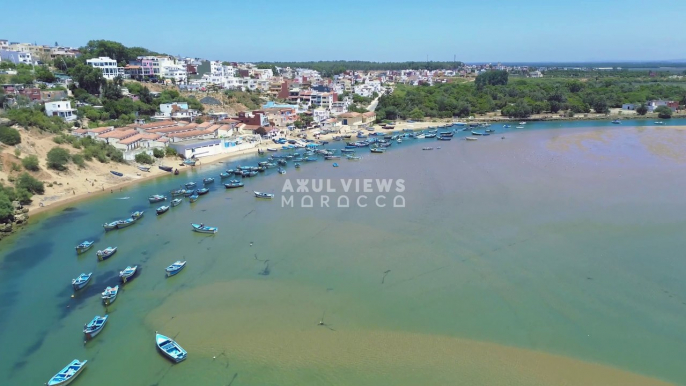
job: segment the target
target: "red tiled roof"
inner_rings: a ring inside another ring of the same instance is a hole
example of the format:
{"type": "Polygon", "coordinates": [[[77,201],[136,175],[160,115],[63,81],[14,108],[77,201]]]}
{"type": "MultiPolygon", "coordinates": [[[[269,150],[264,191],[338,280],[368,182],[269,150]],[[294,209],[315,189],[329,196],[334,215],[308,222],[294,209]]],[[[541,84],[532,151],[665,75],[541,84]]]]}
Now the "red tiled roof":
{"type": "Polygon", "coordinates": [[[362,115],[362,114],[355,112],[347,112],[349,113],[344,113],[339,115],[338,117],[343,118],[352,118],[361,117],[362,115]]]}
{"type": "Polygon", "coordinates": [[[170,120],[162,120],[164,121],[154,122],[150,123],[141,125],[136,125],[136,127],[143,129],[152,129],[157,128],[166,127],[174,125],[178,125],[174,121],[170,120]]]}
{"type": "Polygon", "coordinates": [[[162,142],[164,143],[169,141],[169,138],[165,137],[164,137],[157,139],[157,142],[162,142]]]}
{"type": "Polygon", "coordinates": [[[376,113],[374,112],[366,112],[361,114],[363,115],[361,116],[366,117],[371,117],[376,115],[376,113]]]}
{"type": "Polygon", "coordinates": [[[235,119],[229,118],[216,122],[219,123],[224,123],[228,124],[233,123],[240,123],[240,121],[235,119]]]}
{"type": "Polygon", "coordinates": [[[110,131],[111,131],[115,128],[111,127],[99,127],[101,128],[89,129],[90,132],[98,134],[103,133],[110,131]]]}
{"type": "Polygon", "coordinates": [[[259,125],[246,125],[240,129],[243,130],[247,130],[254,131],[260,127],[262,127],[259,125]]]}
{"type": "Polygon", "coordinates": [[[151,133],[167,134],[170,133],[182,132],[191,130],[195,129],[193,128],[195,127],[187,128],[184,126],[173,126],[175,127],[170,127],[146,130],[146,132],[151,133]]]}
{"type": "Polygon", "coordinates": [[[207,132],[215,132],[223,125],[213,125],[203,129],[207,132]]]}
{"type": "Polygon", "coordinates": [[[190,123],[186,125],[182,125],[179,127],[185,128],[183,129],[188,129],[195,128],[199,125],[196,123],[190,123]]]}
{"type": "Polygon", "coordinates": [[[84,134],[88,132],[88,130],[86,129],[76,129],[72,131],[73,133],[84,134]]]}
{"type": "Polygon", "coordinates": [[[119,131],[117,130],[104,133],[104,134],[99,135],[99,138],[104,138],[123,139],[137,134],[138,132],[133,129],[129,129],[131,130],[119,131]]]}
{"type": "Polygon", "coordinates": [[[143,138],[141,134],[139,134],[120,140],[119,143],[122,144],[127,145],[142,140],[143,138]]]}
{"type": "Polygon", "coordinates": [[[196,125],[200,128],[206,128],[211,126],[214,124],[211,122],[204,122],[202,123],[198,125],[196,125]]]}
{"type": "Polygon", "coordinates": [[[156,140],[160,138],[161,136],[161,135],[153,133],[143,133],[145,134],[141,134],[141,136],[143,139],[152,140],[156,140]]]}

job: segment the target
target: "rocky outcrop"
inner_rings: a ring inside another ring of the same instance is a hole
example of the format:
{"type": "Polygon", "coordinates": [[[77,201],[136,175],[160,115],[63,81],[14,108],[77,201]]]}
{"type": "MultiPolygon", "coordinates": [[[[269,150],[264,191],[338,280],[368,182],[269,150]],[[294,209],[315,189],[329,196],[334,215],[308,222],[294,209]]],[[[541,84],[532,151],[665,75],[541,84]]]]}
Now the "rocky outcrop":
{"type": "Polygon", "coordinates": [[[17,200],[12,203],[15,208],[13,218],[9,222],[5,223],[0,223],[0,240],[10,235],[28,223],[29,217],[29,209],[21,205],[17,200]]]}

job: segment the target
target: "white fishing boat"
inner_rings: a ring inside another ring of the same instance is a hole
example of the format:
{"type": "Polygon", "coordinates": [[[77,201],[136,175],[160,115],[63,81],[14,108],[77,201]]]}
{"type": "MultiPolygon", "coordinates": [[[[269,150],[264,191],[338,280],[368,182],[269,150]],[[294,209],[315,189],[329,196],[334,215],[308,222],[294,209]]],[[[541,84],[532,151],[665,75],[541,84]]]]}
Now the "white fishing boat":
{"type": "Polygon", "coordinates": [[[137,270],[138,266],[136,265],[134,266],[127,266],[124,270],[120,271],[119,276],[123,283],[125,283],[131,280],[135,274],[137,270]]]}
{"type": "Polygon", "coordinates": [[[49,380],[49,382],[45,384],[48,386],[62,386],[70,384],[81,372],[86,366],[87,360],[81,361],[75,359],[69,364],[49,380]]]}
{"type": "Polygon", "coordinates": [[[169,266],[165,269],[167,276],[171,276],[175,275],[181,271],[185,266],[186,265],[186,261],[176,261],[176,262],[169,266]]]}
{"type": "Polygon", "coordinates": [[[162,354],[169,359],[176,363],[178,363],[186,359],[187,353],[179,344],[172,339],[168,337],[158,333],[156,333],[156,345],[162,354]]]}
{"type": "Polygon", "coordinates": [[[113,303],[115,301],[118,294],[119,289],[119,285],[118,285],[114,287],[107,287],[104,292],[101,293],[103,302],[105,305],[109,305],[113,303]]]}
{"type": "Polygon", "coordinates": [[[83,331],[86,339],[92,339],[100,333],[104,327],[108,319],[108,315],[102,316],[104,317],[99,316],[95,316],[92,321],[85,325],[83,331]]]}
{"type": "Polygon", "coordinates": [[[79,290],[85,287],[89,282],[91,278],[92,274],[93,273],[83,273],[76,278],[72,280],[72,285],[75,291],[79,290]]]}
{"type": "Polygon", "coordinates": [[[254,191],[254,194],[256,198],[261,198],[270,199],[274,198],[275,195],[270,193],[266,193],[254,191]]]}

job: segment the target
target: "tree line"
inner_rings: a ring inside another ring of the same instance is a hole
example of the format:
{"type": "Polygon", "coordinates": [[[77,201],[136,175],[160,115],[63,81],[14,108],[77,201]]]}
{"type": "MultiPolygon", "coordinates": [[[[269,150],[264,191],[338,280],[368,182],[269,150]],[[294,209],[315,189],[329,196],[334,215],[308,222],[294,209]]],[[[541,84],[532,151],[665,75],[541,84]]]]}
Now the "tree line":
{"type": "Polygon", "coordinates": [[[434,61],[420,62],[416,61],[398,62],[382,62],[360,61],[342,61],[317,61],[295,62],[262,62],[256,63],[258,67],[269,68],[272,66],[283,68],[287,67],[294,68],[306,68],[315,70],[321,73],[325,77],[330,77],[348,71],[397,71],[410,69],[421,70],[456,69],[464,64],[461,62],[450,62],[434,61]]]}
{"type": "Polygon", "coordinates": [[[474,114],[483,114],[500,110],[501,115],[518,118],[524,118],[533,114],[566,112],[570,114],[595,112],[602,113],[608,112],[609,108],[620,107],[625,103],[641,104],[654,99],[674,100],[686,105],[686,89],[678,85],[655,83],[636,83],[613,79],[590,80],[584,82],[577,80],[520,79],[512,81],[500,74],[495,72],[479,75],[475,83],[447,84],[411,86],[398,85],[392,94],[381,96],[377,110],[377,120],[387,120],[428,117],[446,118],[455,117],[467,117],[474,114]]]}

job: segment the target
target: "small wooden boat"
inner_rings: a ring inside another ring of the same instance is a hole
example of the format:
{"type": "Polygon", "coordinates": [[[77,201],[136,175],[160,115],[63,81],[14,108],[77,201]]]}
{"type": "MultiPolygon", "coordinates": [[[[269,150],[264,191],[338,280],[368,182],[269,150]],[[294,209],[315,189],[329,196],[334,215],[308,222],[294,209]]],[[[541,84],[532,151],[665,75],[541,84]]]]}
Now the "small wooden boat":
{"type": "Polygon", "coordinates": [[[164,171],[171,172],[173,171],[173,167],[160,165],[158,167],[159,169],[164,171]]]}
{"type": "Polygon", "coordinates": [[[285,174],[286,174],[286,170],[282,169],[284,168],[279,168],[278,171],[278,173],[282,175],[285,174]]]}
{"type": "Polygon", "coordinates": [[[432,150],[435,148],[431,147],[426,147],[422,148],[422,150],[432,150]]]}
{"type": "Polygon", "coordinates": [[[164,201],[166,200],[166,196],[160,195],[152,195],[154,196],[150,196],[148,199],[150,203],[155,203],[159,202],[164,201]]]}
{"type": "Polygon", "coordinates": [[[197,201],[199,197],[197,194],[192,194],[194,195],[189,196],[189,199],[190,203],[193,203],[197,201]]]}
{"type": "Polygon", "coordinates": [[[197,195],[204,195],[208,193],[209,191],[209,189],[207,188],[200,188],[202,189],[198,189],[196,192],[197,195]]]}
{"type": "Polygon", "coordinates": [[[134,218],[132,217],[125,220],[120,221],[118,225],[117,224],[117,229],[122,229],[132,225],[141,217],[138,217],[134,218]]]}
{"type": "Polygon", "coordinates": [[[402,143],[402,139],[401,138],[397,138],[396,141],[398,143],[402,143]]]}
{"type": "Polygon", "coordinates": [[[224,179],[230,177],[232,173],[231,174],[227,172],[221,172],[220,175],[220,179],[224,179]]]}
{"type": "Polygon", "coordinates": [[[75,359],[59,372],[50,379],[48,383],[45,384],[48,386],[62,386],[67,385],[73,381],[81,372],[86,366],[87,360],[81,361],[75,359]]]}
{"type": "Polygon", "coordinates": [[[115,301],[118,294],[119,289],[119,285],[118,285],[114,287],[107,287],[104,292],[102,292],[101,297],[105,305],[109,305],[113,303],[115,301]]]}
{"type": "Polygon", "coordinates": [[[254,191],[254,194],[256,198],[272,199],[275,195],[270,193],[266,193],[254,191]]]}
{"type": "Polygon", "coordinates": [[[445,137],[453,137],[454,133],[452,132],[442,132],[441,131],[440,136],[445,137]]]}
{"type": "Polygon", "coordinates": [[[165,270],[168,277],[171,276],[175,275],[181,271],[185,266],[186,265],[186,261],[176,261],[176,262],[166,268],[165,270]]]}
{"type": "Polygon", "coordinates": [[[528,123],[525,121],[521,121],[523,122],[519,122],[519,125],[525,125],[528,123]]]}
{"type": "Polygon", "coordinates": [[[186,193],[184,193],[184,197],[189,197],[193,195],[195,195],[195,190],[186,190],[186,193]]]}
{"type": "Polygon", "coordinates": [[[317,161],[317,158],[315,157],[309,157],[304,159],[305,162],[313,162],[317,161]]]}
{"type": "Polygon", "coordinates": [[[183,161],[183,164],[186,165],[191,166],[195,166],[196,162],[196,160],[194,159],[187,159],[183,161]]]}
{"type": "Polygon", "coordinates": [[[665,123],[662,121],[657,121],[655,122],[654,123],[654,124],[659,125],[661,125],[665,123]]]}
{"type": "Polygon", "coordinates": [[[351,149],[340,149],[341,153],[355,153],[355,150],[351,149]]]}
{"type": "Polygon", "coordinates": [[[480,132],[472,131],[471,130],[472,135],[479,136],[483,136],[484,134],[480,132]]]}
{"type": "Polygon", "coordinates": [[[349,155],[345,157],[349,160],[360,160],[361,158],[362,157],[358,156],[349,155]]]}
{"type": "Polygon", "coordinates": [[[426,139],[434,138],[438,135],[435,133],[427,133],[429,134],[425,134],[424,137],[426,139]]]}
{"type": "Polygon", "coordinates": [[[125,283],[131,280],[135,274],[137,270],[138,266],[136,265],[134,266],[127,266],[124,270],[120,271],[119,276],[122,282],[125,283]]]}
{"type": "Polygon", "coordinates": [[[470,141],[475,141],[479,139],[475,137],[474,137],[466,137],[465,140],[470,141]]]}
{"type": "Polygon", "coordinates": [[[448,137],[440,136],[435,138],[438,140],[443,141],[448,141],[452,140],[452,137],[448,137]]]}
{"type": "Polygon", "coordinates": [[[265,172],[267,168],[264,166],[259,166],[257,169],[257,171],[261,173],[265,172]]]}
{"type": "Polygon", "coordinates": [[[72,285],[74,290],[77,291],[85,287],[89,282],[92,276],[92,273],[82,273],[76,278],[72,280],[72,285]]]}
{"type": "Polygon", "coordinates": [[[514,128],[519,129],[524,129],[524,126],[517,126],[514,128]]]}
{"type": "Polygon", "coordinates": [[[169,359],[176,363],[178,363],[186,359],[187,353],[179,344],[172,339],[156,332],[156,345],[162,354],[169,359]]]}
{"type": "Polygon", "coordinates": [[[254,177],[258,175],[258,172],[256,171],[249,171],[251,172],[247,172],[243,174],[243,177],[254,177]]]}
{"type": "Polygon", "coordinates": [[[183,185],[187,188],[185,189],[195,189],[197,186],[198,185],[194,182],[190,182],[183,185]]]}
{"type": "Polygon", "coordinates": [[[339,167],[338,163],[333,163],[332,166],[335,167],[339,167]]]}
{"type": "Polygon", "coordinates": [[[351,135],[343,135],[343,138],[345,139],[349,139],[353,136],[351,135]]]}
{"type": "Polygon", "coordinates": [[[171,207],[174,207],[182,203],[182,199],[176,198],[171,201],[171,207]]]}
{"type": "Polygon", "coordinates": [[[295,162],[294,165],[295,168],[300,168],[301,164],[297,162],[295,162]]]}
{"type": "Polygon", "coordinates": [[[276,152],[279,150],[275,148],[267,148],[267,151],[272,152],[276,152]]]}
{"type": "Polygon", "coordinates": [[[373,147],[375,148],[370,148],[370,151],[373,153],[384,153],[386,149],[385,148],[377,147],[373,147]]]}
{"type": "Polygon", "coordinates": [[[417,139],[423,139],[425,138],[425,134],[419,134],[414,137],[417,139]]]}
{"type": "Polygon", "coordinates": [[[503,125],[503,128],[511,128],[511,125],[503,125]]]}
{"type": "Polygon", "coordinates": [[[107,231],[115,229],[117,229],[119,224],[124,221],[120,220],[116,220],[116,221],[108,223],[103,224],[103,228],[107,231]]]}
{"type": "Polygon", "coordinates": [[[485,132],[488,133],[493,133],[496,131],[493,129],[486,129],[485,132]]]}
{"type": "Polygon", "coordinates": [[[214,183],[215,179],[211,177],[207,177],[209,178],[204,178],[203,180],[203,184],[210,184],[214,183]]]}
{"type": "Polygon", "coordinates": [[[218,228],[204,225],[203,223],[199,224],[197,224],[191,223],[192,227],[195,232],[216,234],[218,230],[218,228]]]}
{"type": "Polygon", "coordinates": [[[230,180],[228,183],[224,184],[225,188],[228,189],[239,188],[244,186],[244,184],[238,180],[233,179],[235,180],[230,180]]]}
{"type": "Polygon", "coordinates": [[[106,249],[97,251],[96,255],[100,261],[103,261],[107,259],[117,252],[117,247],[107,247],[106,249]]]}
{"type": "Polygon", "coordinates": [[[287,161],[282,159],[281,159],[277,161],[277,164],[281,166],[285,166],[287,165],[287,161]]]}
{"type": "Polygon", "coordinates": [[[613,120],[612,123],[613,124],[621,124],[621,121],[616,119],[617,120],[613,120]]]}
{"type": "Polygon", "coordinates": [[[150,168],[152,167],[147,166],[137,165],[137,168],[142,171],[146,172],[150,172],[150,168]]]}
{"type": "Polygon", "coordinates": [[[163,214],[163,213],[167,212],[170,208],[170,206],[165,205],[158,207],[156,210],[157,215],[163,214]]]}
{"type": "Polygon", "coordinates": [[[102,316],[104,317],[99,316],[95,316],[89,323],[85,325],[83,330],[86,340],[92,339],[100,333],[104,327],[108,319],[108,315],[102,316]]]}
{"type": "Polygon", "coordinates": [[[337,160],[341,158],[340,156],[334,155],[326,155],[325,158],[327,160],[337,160]]]}
{"type": "Polygon", "coordinates": [[[75,247],[77,254],[81,254],[87,251],[91,248],[94,243],[94,241],[85,241],[75,247]]]}
{"type": "Polygon", "coordinates": [[[181,196],[186,194],[187,190],[185,189],[175,189],[177,190],[172,190],[170,193],[172,197],[181,196]]]}
{"type": "Polygon", "coordinates": [[[121,177],[122,175],[123,177],[123,174],[119,172],[115,171],[110,171],[113,175],[121,177]]]}

